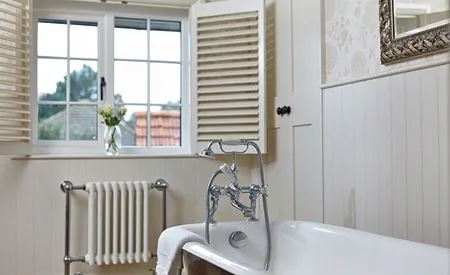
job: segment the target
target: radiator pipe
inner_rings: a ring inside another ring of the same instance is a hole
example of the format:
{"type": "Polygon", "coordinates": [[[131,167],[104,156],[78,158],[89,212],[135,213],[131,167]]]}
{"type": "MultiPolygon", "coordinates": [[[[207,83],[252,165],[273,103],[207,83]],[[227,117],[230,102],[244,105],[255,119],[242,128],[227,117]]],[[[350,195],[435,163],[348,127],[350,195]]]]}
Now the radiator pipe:
{"type": "Polygon", "coordinates": [[[167,230],[167,192],[168,184],[164,179],[160,178],[155,181],[156,182],[151,184],[151,189],[155,189],[163,192],[162,211],[162,215],[163,223],[162,228],[163,232],[166,228],[167,230]]]}
{"type": "Polygon", "coordinates": [[[61,190],[65,193],[66,200],[65,215],[65,248],[63,262],[64,260],[64,275],[70,275],[70,264],[73,262],[84,262],[84,257],[78,258],[72,258],[70,255],[70,235],[71,203],[70,192],[73,190],[86,190],[84,185],[79,186],[75,186],[69,181],[67,180],[62,182],[60,186],[61,190]]]}

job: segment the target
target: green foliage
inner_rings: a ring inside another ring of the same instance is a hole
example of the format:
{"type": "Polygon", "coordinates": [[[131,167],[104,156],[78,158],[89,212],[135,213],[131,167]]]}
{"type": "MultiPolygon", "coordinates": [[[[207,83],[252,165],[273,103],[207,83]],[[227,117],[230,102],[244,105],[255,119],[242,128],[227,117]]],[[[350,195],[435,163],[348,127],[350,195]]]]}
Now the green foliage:
{"type": "MultiPolygon", "coordinates": [[[[172,110],[179,111],[180,109],[180,107],[178,106],[163,106],[162,105],[161,110],[172,110]]],[[[170,101],[166,104],[180,104],[181,101],[180,100],[176,102],[175,103],[170,101]]]]}
{"type": "Polygon", "coordinates": [[[104,123],[109,127],[118,125],[128,110],[124,107],[120,107],[119,109],[114,109],[113,107],[109,106],[109,107],[101,108],[100,107],[98,112],[103,119],[104,123]]]}
{"type": "MultiPolygon", "coordinates": [[[[97,73],[90,67],[84,64],[81,70],[71,72],[69,76],[70,80],[70,101],[97,100],[97,73]]],[[[54,93],[48,94],[44,94],[39,97],[39,100],[44,101],[66,101],[67,77],[66,75],[63,81],[59,81],[56,85],[56,89],[54,93]]],[[[65,109],[65,106],[61,105],[51,105],[40,105],[39,112],[39,122],[54,115],[55,114],[65,109]]]]}
{"type": "Polygon", "coordinates": [[[41,140],[54,140],[63,139],[65,134],[62,130],[62,125],[48,123],[44,124],[39,124],[38,134],[38,138],[41,140]],[[61,138],[61,134],[63,135],[61,138]]]}

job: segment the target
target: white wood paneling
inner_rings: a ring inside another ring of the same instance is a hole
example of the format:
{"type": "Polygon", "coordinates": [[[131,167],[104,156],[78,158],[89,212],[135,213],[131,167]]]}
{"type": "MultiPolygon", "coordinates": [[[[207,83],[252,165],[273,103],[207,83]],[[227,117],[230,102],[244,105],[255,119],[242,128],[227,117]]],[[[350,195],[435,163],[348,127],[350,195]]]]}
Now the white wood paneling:
{"type": "Polygon", "coordinates": [[[406,153],[407,165],[406,169],[407,173],[406,177],[408,201],[407,205],[408,225],[408,239],[416,241],[422,241],[422,166],[422,133],[421,129],[422,125],[421,112],[422,112],[420,86],[421,75],[419,71],[415,71],[405,75],[405,92],[406,114],[406,153]]]}
{"type": "MultiPolygon", "coordinates": [[[[139,159],[67,160],[12,160],[3,156],[0,160],[0,218],[1,222],[0,237],[0,274],[17,275],[63,275],[64,231],[64,220],[65,198],[59,187],[61,181],[67,179],[77,184],[82,184],[88,181],[129,180],[154,180],[161,176],[169,182],[168,201],[168,225],[203,222],[204,216],[204,204],[206,188],[210,177],[219,166],[214,162],[201,159],[139,159]]],[[[87,203],[85,191],[75,191],[72,196],[72,211],[71,227],[72,231],[71,254],[75,256],[83,256],[87,251],[87,217],[87,203]]],[[[90,267],[84,264],[72,264],[72,273],[79,271],[90,275],[149,274],[149,265],[144,264],[128,265],[116,265],[97,267],[90,267]]],[[[152,190],[150,206],[153,217],[151,225],[151,251],[155,252],[157,239],[161,228],[161,193],[152,190]]],[[[217,220],[240,220],[242,215],[229,204],[225,197],[217,214],[217,220]]],[[[238,158],[240,181],[245,184],[250,182],[250,163],[248,158],[238,158]]],[[[220,178],[218,184],[224,184],[224,178],[220,178]]]]}
{"type": "Polygon", "coordinates": [[[378,153],[378,107],[377,84],[376,80],[371,80],[364,82],[361,91],[364,92],[365,108],[365,126],[366,130],[365,145],[366,149],[365,160],[366,158],[365,164],[366,176],[365,180],[366,198],[366,230],[372,232],[379,232],[379,201],[378,203],[379,192],[378,153]]]}
{"type": "Polygon", "coordinates": [[[393,236],[400,238],[407,239],[407,191],[406,166],[406,127],[405,123],[406,119],[405,104],[405,87],[404,83],[405,77],[402,73],[391,77],[389,89],[390,90],[391,114],[391,123],[390,123],[392,132],[391,149],[392,171],[392,192],[396,199],[392,199],[393,227],[393,236]]]}
{"type": "Polygon", "coordinates": [[[446,247],[450,247],[450,222],[450,179],[449,175],[450,165],[450,145],[449,147],[450,139],[450,129],[449,125],[450,109],[450,87],[449,82],[450,66],[446,66],[445,68],[441,69],[437,72],[438,76],[438,116],[439,162],[439,187],[440,231],[440,244],[446,247]]]}
{"type": "Polygon", "coordinates": [[[439,199],[436,199],[436,195],[439,194],[439,166],[438,111],[438,77],[436,68],[430,68],[422,71],[422,75],[420,88],[421,92],[421,102],[423,111],[421,112],[422,132],[422,159],[423,163],[422,168],[423,216],[423,241],[430,244],[439,245],[440,241],[439,230],[439,219],[440,214],[439,203],[439,199]]]}
{"type": "Polygon", "coordinates": [[[378,189],[379,227],[379,233],[386,235],[393,235],[393,215],[392,211],[393,205],[392,191],[393,187],[392,182],[392,156],[391,158],[392,131],[390,122],[392,118],[390,93],[382,91],[389,91],[390,79],[388,78],[381,78],[377,86],[378,106],[378,123],[377,127],[378,137],[378,176],[379,184],[378,189]]]}
{"type": "Polygon", "coordinates": [[[325,222],[352,227],[376,233],[438,245],[449,247],[450,232],[449,185],[448,171],[449,167],[449,65],[447,64],[416,71],[362,81],[323,89],[324,172],[325,222]],[[356,220],[352,223],[349,219],[353,214],[356,220]],[[350,206],[354,197],[354,209],[350,206]]]}

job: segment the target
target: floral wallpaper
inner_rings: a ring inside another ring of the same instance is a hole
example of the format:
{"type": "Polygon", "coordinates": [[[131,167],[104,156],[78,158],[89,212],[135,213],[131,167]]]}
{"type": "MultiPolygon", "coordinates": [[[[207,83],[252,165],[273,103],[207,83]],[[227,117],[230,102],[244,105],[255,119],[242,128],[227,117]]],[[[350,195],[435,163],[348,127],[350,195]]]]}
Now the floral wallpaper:
{"type": "Polygon", "coordinates": [[[389,70],[414,64],[419,64],[443,57],[448,58],[449,54],[440,54],[414,60],[393,65],[383,66],[380,61],[379,38],[378,0],[325,0],[325,32],[326,54],[326,82],[329,83],[348,80],[361,77],[375,74],[381,71],[389,70]]]}

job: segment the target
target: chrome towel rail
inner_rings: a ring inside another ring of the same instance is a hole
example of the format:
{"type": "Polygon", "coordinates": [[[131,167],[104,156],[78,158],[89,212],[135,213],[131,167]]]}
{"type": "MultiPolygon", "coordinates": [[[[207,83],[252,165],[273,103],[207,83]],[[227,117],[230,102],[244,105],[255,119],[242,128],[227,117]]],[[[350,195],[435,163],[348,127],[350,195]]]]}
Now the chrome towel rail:
{"type": "MultiPolygon", "coordinates": [[[[71,263],[76,262],[86,262],[85,256],[79,257],[72,257],[70,254],[70,244],[71,234],[70,230],[71,216],[71,192],[75,190],[82,190],[86,191],[86,185],[74,185],[70,180],[66,180],[61,183],[60,187],[63,193],[65,193],[66,202],[65,205],[65,242],[63,262],[64,262],[64,275],[70,275],[70,267],[71,263]]],[[[159,178],[153,183],[151,185],[150,189],[155,189],[163,193],[162,206],[162,230],[165,230],[167,227],[167,195],[168,183],[163,179],[159,178]]]]}

